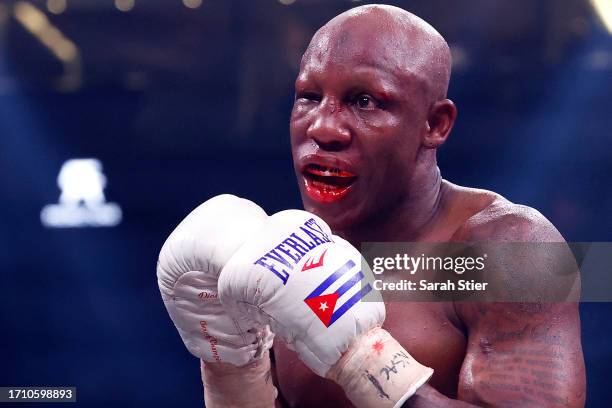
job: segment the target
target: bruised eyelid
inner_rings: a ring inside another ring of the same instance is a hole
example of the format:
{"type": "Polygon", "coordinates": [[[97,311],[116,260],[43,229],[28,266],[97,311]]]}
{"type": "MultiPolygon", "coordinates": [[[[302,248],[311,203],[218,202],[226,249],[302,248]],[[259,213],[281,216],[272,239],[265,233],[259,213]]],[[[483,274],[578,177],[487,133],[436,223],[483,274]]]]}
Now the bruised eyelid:
{"type": "Polygon", "coordinates": [[[317,78],[308,72],[300,72],[297,77],[295,82],[295,86],[296,90],[300,89],[309,88],[313,88],[318,87],[318,83],[317,78]]]}
{"type": "Polygon", "coordinates": [[[311,95],[320,95],[321,93],[318,87],[314,86],[311,82],[307,82],[305,81],[303,82],[296,82],[295,88],[295,92],[298,96],[306,94],[311,95]]]}
{"type": "Polygon", "coordinates": [[[391,102],[397,98],[397,94],[391,91],[385,87],[372,87],[369,92],[363,92],[367,93],[379,101],[384,102],[391,102]]]}

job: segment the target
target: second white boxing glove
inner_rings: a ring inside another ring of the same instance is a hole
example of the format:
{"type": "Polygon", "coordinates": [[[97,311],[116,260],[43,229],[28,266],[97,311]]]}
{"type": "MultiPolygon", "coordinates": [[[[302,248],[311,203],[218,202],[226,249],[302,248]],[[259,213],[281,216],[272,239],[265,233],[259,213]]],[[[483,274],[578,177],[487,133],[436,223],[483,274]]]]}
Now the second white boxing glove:
{"type": "Polygon", "coordinates": [[[261,354],[263,338],[255,333],[237,317],[228,316],[218,299],[217,282],[221,270],[238,249],[259,229],[264,225],[267,216],[261,208],[250,201],[230,195],[219,195],[205,202],[192,211],[175,229],[167,239],[160,252],[157,267],[157,276],[161,295],[168,312],[188,350],[194,355],[207,362],[224,362],[239,366],[245,365],[254,359],[257,352],[261,354]]]}
{"type": "Polygon", "coordinates": [[[255,327],[239,316],[231,316],[225,310],[218,299],[217,282],[223,267],[238,249],[263,226],[267,217],[264,211],[253,202],[230,195],[221,195],[208,200],[190,213],[176,228],[165,242],[160,252],[157,268],[158,285],[166,308],[188,350],[202,360],[202,370],[205,389],[205,402],[208,407],[241,408],[245,406],[271,408],[274,404],[276,391],[269,377],[270,363],[267,351],[271,346],[273,336],[266,326],[255,327]]]}

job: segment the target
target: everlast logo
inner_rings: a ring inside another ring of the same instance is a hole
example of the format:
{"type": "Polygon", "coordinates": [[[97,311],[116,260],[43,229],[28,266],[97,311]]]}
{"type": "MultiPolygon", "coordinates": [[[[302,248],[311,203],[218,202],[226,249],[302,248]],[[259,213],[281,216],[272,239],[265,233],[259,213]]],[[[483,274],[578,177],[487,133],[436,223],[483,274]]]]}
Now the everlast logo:
{"type": "Polygon", "coordinates": [[[303,257],[307,253],[314,248],[325,243],[332,242],[330,238],[316,222],[314,219],[310,219],[301,226],[294,232],[259,259],[254,264],[262,266],[266,268],[279,278],[285,286],[289,277],[290,273],[303,257]]]}

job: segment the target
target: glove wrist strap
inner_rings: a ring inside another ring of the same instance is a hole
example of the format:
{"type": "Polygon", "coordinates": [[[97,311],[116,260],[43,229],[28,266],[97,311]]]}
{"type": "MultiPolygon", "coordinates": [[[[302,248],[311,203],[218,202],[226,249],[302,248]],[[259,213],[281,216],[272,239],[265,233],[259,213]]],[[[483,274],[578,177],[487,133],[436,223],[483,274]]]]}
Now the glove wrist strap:
{"type": "Polygon", "coordinates": [[[427,382],[434,370],[419,363],[384,329],[376,327],[360,337],[327,373],[326,377],[338,383],[343,389],[352,403],[359,408],[398,408],[415,393],[418,388],[427,382]]]}

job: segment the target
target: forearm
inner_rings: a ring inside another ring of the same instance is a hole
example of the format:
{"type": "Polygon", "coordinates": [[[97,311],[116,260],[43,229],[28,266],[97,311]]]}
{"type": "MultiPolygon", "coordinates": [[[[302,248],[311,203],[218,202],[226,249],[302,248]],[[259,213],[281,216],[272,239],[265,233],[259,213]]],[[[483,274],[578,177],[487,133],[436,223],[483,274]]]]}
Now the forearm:
{"type": "Polygon", "coordinates": [[[212,408],[219,407],[228,408],[249,406],[260,408],[274,408],[277,392],[272,381],[270,369],[270,360],[267,351],[260,359],[242,367],[238,367],[225,363],[207,363],[202,361],[201,370],[204,387],[205,405],[212,408]]]}
{"type": "Polygon", "coordinates": [[[477,405],[471,404],[466,402],[453,399],[447,397],[437,391],[432,387],[426,384],[419,388],[415,394],[403,404],[402,408],[430,408],[434,407],[439,408],[457,408],[480,407],[477,405]]]}

